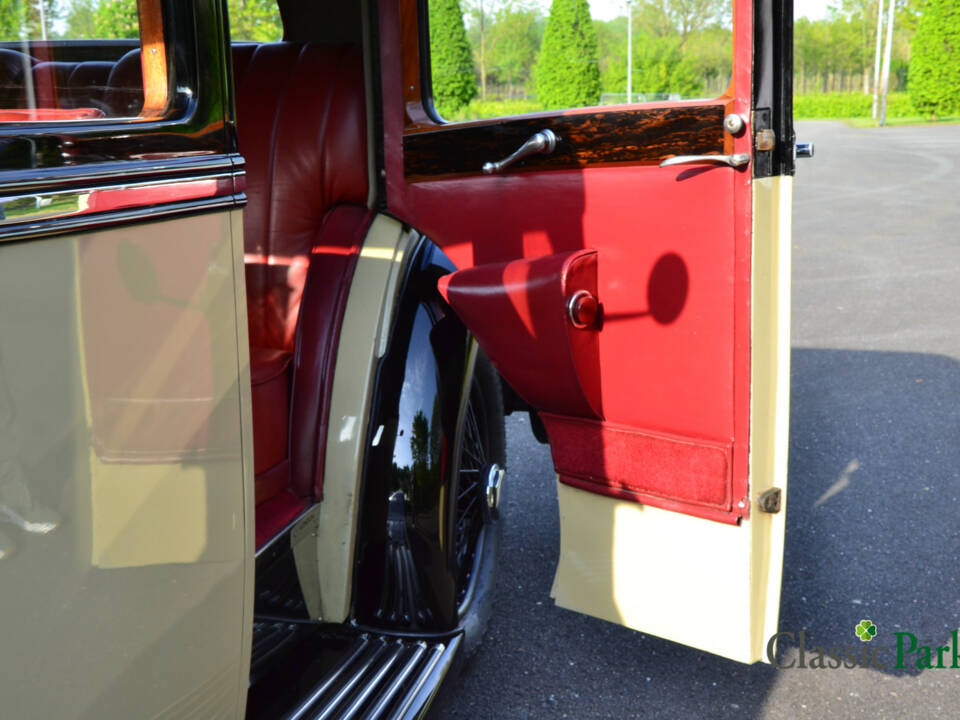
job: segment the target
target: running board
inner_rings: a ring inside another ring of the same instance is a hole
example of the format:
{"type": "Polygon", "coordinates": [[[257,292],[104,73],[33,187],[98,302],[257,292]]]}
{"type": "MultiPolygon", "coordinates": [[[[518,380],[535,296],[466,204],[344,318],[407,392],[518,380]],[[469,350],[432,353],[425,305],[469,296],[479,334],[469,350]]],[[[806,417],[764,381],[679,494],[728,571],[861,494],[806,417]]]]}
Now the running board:
{"type": "Polygon", "coordinates": [[[421,717],[439,687],[460,645],[462,636],[457,635],[442,642],[364,634],[356,638],[343,655],[343,661],[331,669],[292,712],[284,716],[284,720],[376,720],[382,718],[409,720],[421,717]]]}

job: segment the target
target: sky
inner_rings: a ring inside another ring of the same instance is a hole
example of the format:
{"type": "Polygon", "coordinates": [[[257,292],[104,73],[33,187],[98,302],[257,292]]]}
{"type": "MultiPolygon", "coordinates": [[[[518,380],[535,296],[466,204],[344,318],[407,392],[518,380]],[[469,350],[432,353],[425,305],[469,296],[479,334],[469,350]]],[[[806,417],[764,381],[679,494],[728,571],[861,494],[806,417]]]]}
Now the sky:
{"type": "MultiPolygon", "coordinates": [[[[619,16],[625,15],[625,0],[590,0],[591,13],[593,18],[601,20],[609,20],[619,16]]],[[[801,17],[805,16],[811,19],[822,19],[826,17],[827,7],[828,2],[836,2],[836,0],[794,0],[795,12],[795,17],[801,17]]],[[[543,0],[545,6],[549,7],[549,0],[543,0]]]]}

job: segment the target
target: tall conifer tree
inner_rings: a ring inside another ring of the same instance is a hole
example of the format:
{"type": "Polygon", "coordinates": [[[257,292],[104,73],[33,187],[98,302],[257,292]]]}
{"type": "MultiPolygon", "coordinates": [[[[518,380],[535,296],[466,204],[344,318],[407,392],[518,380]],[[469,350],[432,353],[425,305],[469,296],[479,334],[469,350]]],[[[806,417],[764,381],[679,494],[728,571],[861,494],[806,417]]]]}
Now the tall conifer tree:
{"type": "Polygon", "coordinates": [[[547,109],[557,109],[598,104],[600,97],[600,78],[597,35],[591,18],[588,0],[553,0],[544,33],[540,56],[535,69],[536,90],[539,102],[547,109]]]}
{"type": "Polygon", "coordinates": [[[440,115],[451,115],[468,104],[478,93],[471,49],[468,41],[459,0],[429,0],[429,22],[432,88],[434,101],[440,115]]]}

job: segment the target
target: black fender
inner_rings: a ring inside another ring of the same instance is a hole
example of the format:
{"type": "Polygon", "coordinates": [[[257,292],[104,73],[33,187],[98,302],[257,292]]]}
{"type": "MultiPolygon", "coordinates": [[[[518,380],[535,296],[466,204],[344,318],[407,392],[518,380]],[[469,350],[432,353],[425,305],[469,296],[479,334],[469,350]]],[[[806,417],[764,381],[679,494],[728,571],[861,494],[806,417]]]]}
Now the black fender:
{"type": "Polygon", "coordinates": [[[352,601],[352,619],[358,624],[402,631],[441,632],[456,628],[458,620],[454,563],[452,556],[452,517],[448,495],[457,470],[455,439],[458,419],[468,393],[477,348],[468,331],[437,291],[437,279],[457,269],[438,247],[425,238],[421,239],[404,273],[394,313],[388,347],[376,370],[363,471],[352,601]]]}

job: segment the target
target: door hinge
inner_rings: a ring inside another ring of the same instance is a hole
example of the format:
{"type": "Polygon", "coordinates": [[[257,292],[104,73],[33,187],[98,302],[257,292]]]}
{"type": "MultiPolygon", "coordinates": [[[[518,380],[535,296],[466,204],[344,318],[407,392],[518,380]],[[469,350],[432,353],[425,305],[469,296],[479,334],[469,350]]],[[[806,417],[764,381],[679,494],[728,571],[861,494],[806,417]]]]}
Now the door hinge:
{"type": "Polygon", "coordinates": [[[778,513],[781,508],[781,488],[773,487],[763,492],[758,498],[758,508],[761,512],[770,513],[778,513]]]}

